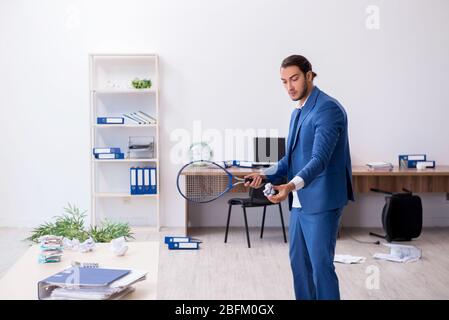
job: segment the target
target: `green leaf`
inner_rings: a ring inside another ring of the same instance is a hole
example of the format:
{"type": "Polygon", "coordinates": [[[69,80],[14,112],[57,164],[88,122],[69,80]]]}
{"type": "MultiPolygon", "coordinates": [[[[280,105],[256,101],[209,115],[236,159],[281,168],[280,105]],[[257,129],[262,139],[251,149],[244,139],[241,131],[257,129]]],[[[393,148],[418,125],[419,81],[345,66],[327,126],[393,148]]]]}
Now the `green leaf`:
{"type": "Polygon", "coordinates": [[[127,239],[134,238],[128,223],[113,222],[106,220],[100,223],[100,226],[92,226],[87,230],[84,229],[85,225],[86,211],[81,212],[79,208],[69,203],[66,208],[65,206],[63,215],[53,217],[54,222],[45,222],[32,230],[31,235],[26,239],[37,243],[40,236],[49,235],[62,236],[71,239],[77,238],[81,243],[90,237],[92,237],[95,242],[109,242],[113,239],[124,236],[127,239]]]}

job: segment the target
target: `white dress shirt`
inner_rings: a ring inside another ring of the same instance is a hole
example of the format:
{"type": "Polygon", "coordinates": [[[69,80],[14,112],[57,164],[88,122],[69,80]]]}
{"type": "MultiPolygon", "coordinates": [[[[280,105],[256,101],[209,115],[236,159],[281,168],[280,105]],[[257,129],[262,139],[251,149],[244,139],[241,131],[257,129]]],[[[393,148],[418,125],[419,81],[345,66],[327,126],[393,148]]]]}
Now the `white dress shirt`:
{"type": "MultiPolygon", "coordinates": [[[[304,186],[304,180],[299,176],[295,176],[289,181],[292,182],[295,186],[295,190],[292,191],[293,198],[292,205],[293,208],[301,208],[301,204],[297,193],[297,190],[302,189],[304,186]]],[[[308,98],[308,96],[300,106],[298,103],[297,109],[302,109],[302,108],[305,104],[308,98]]]]}

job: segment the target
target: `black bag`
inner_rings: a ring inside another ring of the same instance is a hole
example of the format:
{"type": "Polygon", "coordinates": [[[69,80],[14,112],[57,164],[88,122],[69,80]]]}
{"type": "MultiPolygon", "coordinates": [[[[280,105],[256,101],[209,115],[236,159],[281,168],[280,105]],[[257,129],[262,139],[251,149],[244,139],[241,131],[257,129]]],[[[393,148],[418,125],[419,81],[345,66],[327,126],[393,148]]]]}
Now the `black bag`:
{"type": "Polygon", "coordinates": [[[409,241],[413,238],[417,238],[421,234],[422,228],[422,204],[421,199],[418,195],[413,195],[411,191],[404,189],[405,193],[393,193],[377,189],[370,189],[371,191],[388,194],[389,196],[385,197],[386,202],[383,208],[382,215],[382,226],[387,235],[383,236],[370,232],[370,235],[372,235],[384,238],[389,242],[394,241],[409,241]]]}

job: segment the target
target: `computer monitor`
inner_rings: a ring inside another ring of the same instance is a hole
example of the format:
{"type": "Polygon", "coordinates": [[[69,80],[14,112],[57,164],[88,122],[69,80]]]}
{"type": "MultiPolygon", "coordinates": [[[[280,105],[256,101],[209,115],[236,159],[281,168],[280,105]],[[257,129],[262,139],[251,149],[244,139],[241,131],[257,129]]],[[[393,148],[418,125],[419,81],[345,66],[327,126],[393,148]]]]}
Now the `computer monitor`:
{"type": "Polygon", "coordinates": [[[285,137],[254,137],[254,161],[257,163],[276,163],[285,156],[286,148],[285,137]]]}

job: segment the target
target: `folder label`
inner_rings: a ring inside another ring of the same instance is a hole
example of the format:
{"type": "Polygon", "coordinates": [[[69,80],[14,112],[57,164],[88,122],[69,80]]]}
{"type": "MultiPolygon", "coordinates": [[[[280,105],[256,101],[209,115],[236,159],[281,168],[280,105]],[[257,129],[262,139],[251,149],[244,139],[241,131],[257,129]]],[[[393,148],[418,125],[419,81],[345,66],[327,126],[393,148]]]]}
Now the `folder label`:
{"type": "Polygon", "coordinates": [[[168,246],[169,249],[198,249],[199,247],[199,243],[197,242],[183,242],[177,243],[179,242],[172,242],[174,243],[169,243],[168,246]]]}
{"type": "Polygon", "coordinates": [[[93,153],[95,154],[112,153],[120,153],[121,151],[119,147],[113,147],[109,148],[93,148],[93,153]]]}
{"type": "Polygon", "coordinates": [[[136,182],[136,169],[134,168],[130,168],[130,180],[131,190],[131,194],[136,194],[137,183],[136,182]]]}

